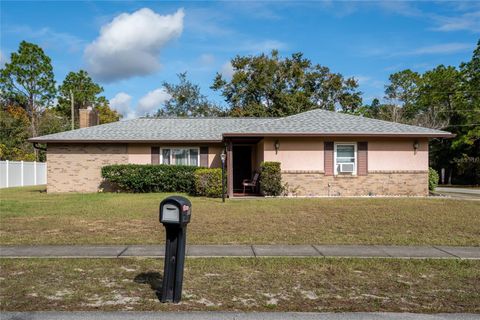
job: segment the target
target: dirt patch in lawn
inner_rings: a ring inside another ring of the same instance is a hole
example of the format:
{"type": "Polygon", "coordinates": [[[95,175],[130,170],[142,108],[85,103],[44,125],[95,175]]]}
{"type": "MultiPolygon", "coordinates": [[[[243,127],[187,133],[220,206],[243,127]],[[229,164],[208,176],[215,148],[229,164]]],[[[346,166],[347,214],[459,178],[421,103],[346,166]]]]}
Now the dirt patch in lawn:
{"type": "Polygon", "coordinates": [[[174,311],[189,310],[265,311],[269,310],[286,311],[384,311],[407,312],[480,312],[480,261],[438,260],[412,260],[293,258],[233,259],[187,259],[186,263],[183,299],[179,305],[159,303],[157,292],[161,287],[163,262],[158,259],[5,259],[1,260],[0,283],[0,309],[4,311],[63,310],[166,310],[174,311]]]}

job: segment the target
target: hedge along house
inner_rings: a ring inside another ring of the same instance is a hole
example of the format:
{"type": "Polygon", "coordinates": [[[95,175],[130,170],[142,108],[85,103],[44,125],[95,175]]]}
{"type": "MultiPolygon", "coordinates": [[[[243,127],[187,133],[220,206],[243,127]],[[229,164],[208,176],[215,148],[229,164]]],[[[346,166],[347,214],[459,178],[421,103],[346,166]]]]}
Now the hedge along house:
{"type": "Polygon", "coordinates": [[[251,178],[254,172],[258,170],[262,161],[277,161],[281,163],[282,179],[296,195],[317,196],[385,195],[428,195],[428,139],[453,137],[449,132],[315,109],[310,111],[282,118],[142,118],[88,127],[95,119],[90,115],[85,115],[80,129],[33,138],[30,142],[47,144],[48,178],[47,192],[97,192],[102,182],[101,167],[111,164],[150,164],[189,165],[214,168],[221,166],[221,153],[226,149],[227,191],[230,197],[242,189],[242,180],[251,178]]]}

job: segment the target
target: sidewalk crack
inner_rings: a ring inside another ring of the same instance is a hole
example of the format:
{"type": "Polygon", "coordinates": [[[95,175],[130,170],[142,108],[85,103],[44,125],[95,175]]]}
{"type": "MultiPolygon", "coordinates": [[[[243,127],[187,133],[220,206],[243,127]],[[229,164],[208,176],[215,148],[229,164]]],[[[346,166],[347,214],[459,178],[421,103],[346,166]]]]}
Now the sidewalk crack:
{"type": "Polygon", "coordinates": [[[436,246],[432,245],[432,248],[436,249],[447,254],[457,258],[462,258],[452,253],[442,249],[436,246]]]}
{"type": "Polygon", "coordinates": [[[325,256],[315,245],[311,245],[316,252],[322,257],[326,257],[325,256]]]}
{"type": "Polygon", "coordinates": [[[253,245],[250,246],[252,251],[255,258],[257,257],[257,253],[256,253],[253,245]]]}
{"type": "Polygon", "coordinates": [[[126,246],[121,252],[117,254],[117,258],[118,258],[129,249],[129,246],[126,246]]]}

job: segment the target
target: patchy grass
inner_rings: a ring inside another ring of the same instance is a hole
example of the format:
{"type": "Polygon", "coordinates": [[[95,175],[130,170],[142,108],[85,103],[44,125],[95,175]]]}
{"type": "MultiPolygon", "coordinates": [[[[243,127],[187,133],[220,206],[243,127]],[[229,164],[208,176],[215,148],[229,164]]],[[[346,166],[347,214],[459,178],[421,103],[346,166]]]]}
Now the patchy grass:
{"type": "Polygon", "coordinates": [[[6,259],[0,260],[0,310],[5,311],[68,310],[179,310],[310,311],[381,311],[404,312],[480,312],[480,261],[438,260],[409,260],[282,258],[248,259],[233,258],[229,259],[187,259],[186,263],[183,300],[179,305],[159,303],[155,290],[161,287],[162,260],[144,259],[6,259]]]}
{"type": "MultiPolygon", "coordinates": [[[[193,214],[188,233],[188,243],[193,244],[381,244],[416,245],[426,244],[441,245],[480,245],[480,202],[448,199],[405,198],[282,198],[229,200],[224,204],[218,199],[190,197],[193,203],[193,214]]],[[[167,194],[117,194],[113,193],[71,194],[46,194],[41,187],[1,189],[0,214],[0,244],[156,244],[164,241],[163,227],[158,221],[158,205],[167,194]]]]}

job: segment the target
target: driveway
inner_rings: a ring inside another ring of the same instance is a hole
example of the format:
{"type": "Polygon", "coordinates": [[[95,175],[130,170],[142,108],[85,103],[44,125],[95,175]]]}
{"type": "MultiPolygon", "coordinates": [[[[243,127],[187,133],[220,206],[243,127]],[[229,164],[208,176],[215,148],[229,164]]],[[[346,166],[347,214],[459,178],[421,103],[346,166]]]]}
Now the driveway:
{"type": "Polygon", "coordinates": [[[466,188],[446,187],[437,187],[435,191],[440,194],[446,196],[454,198],[463,199],[471,199],[480,200],[480,188],[466,188]]]}

